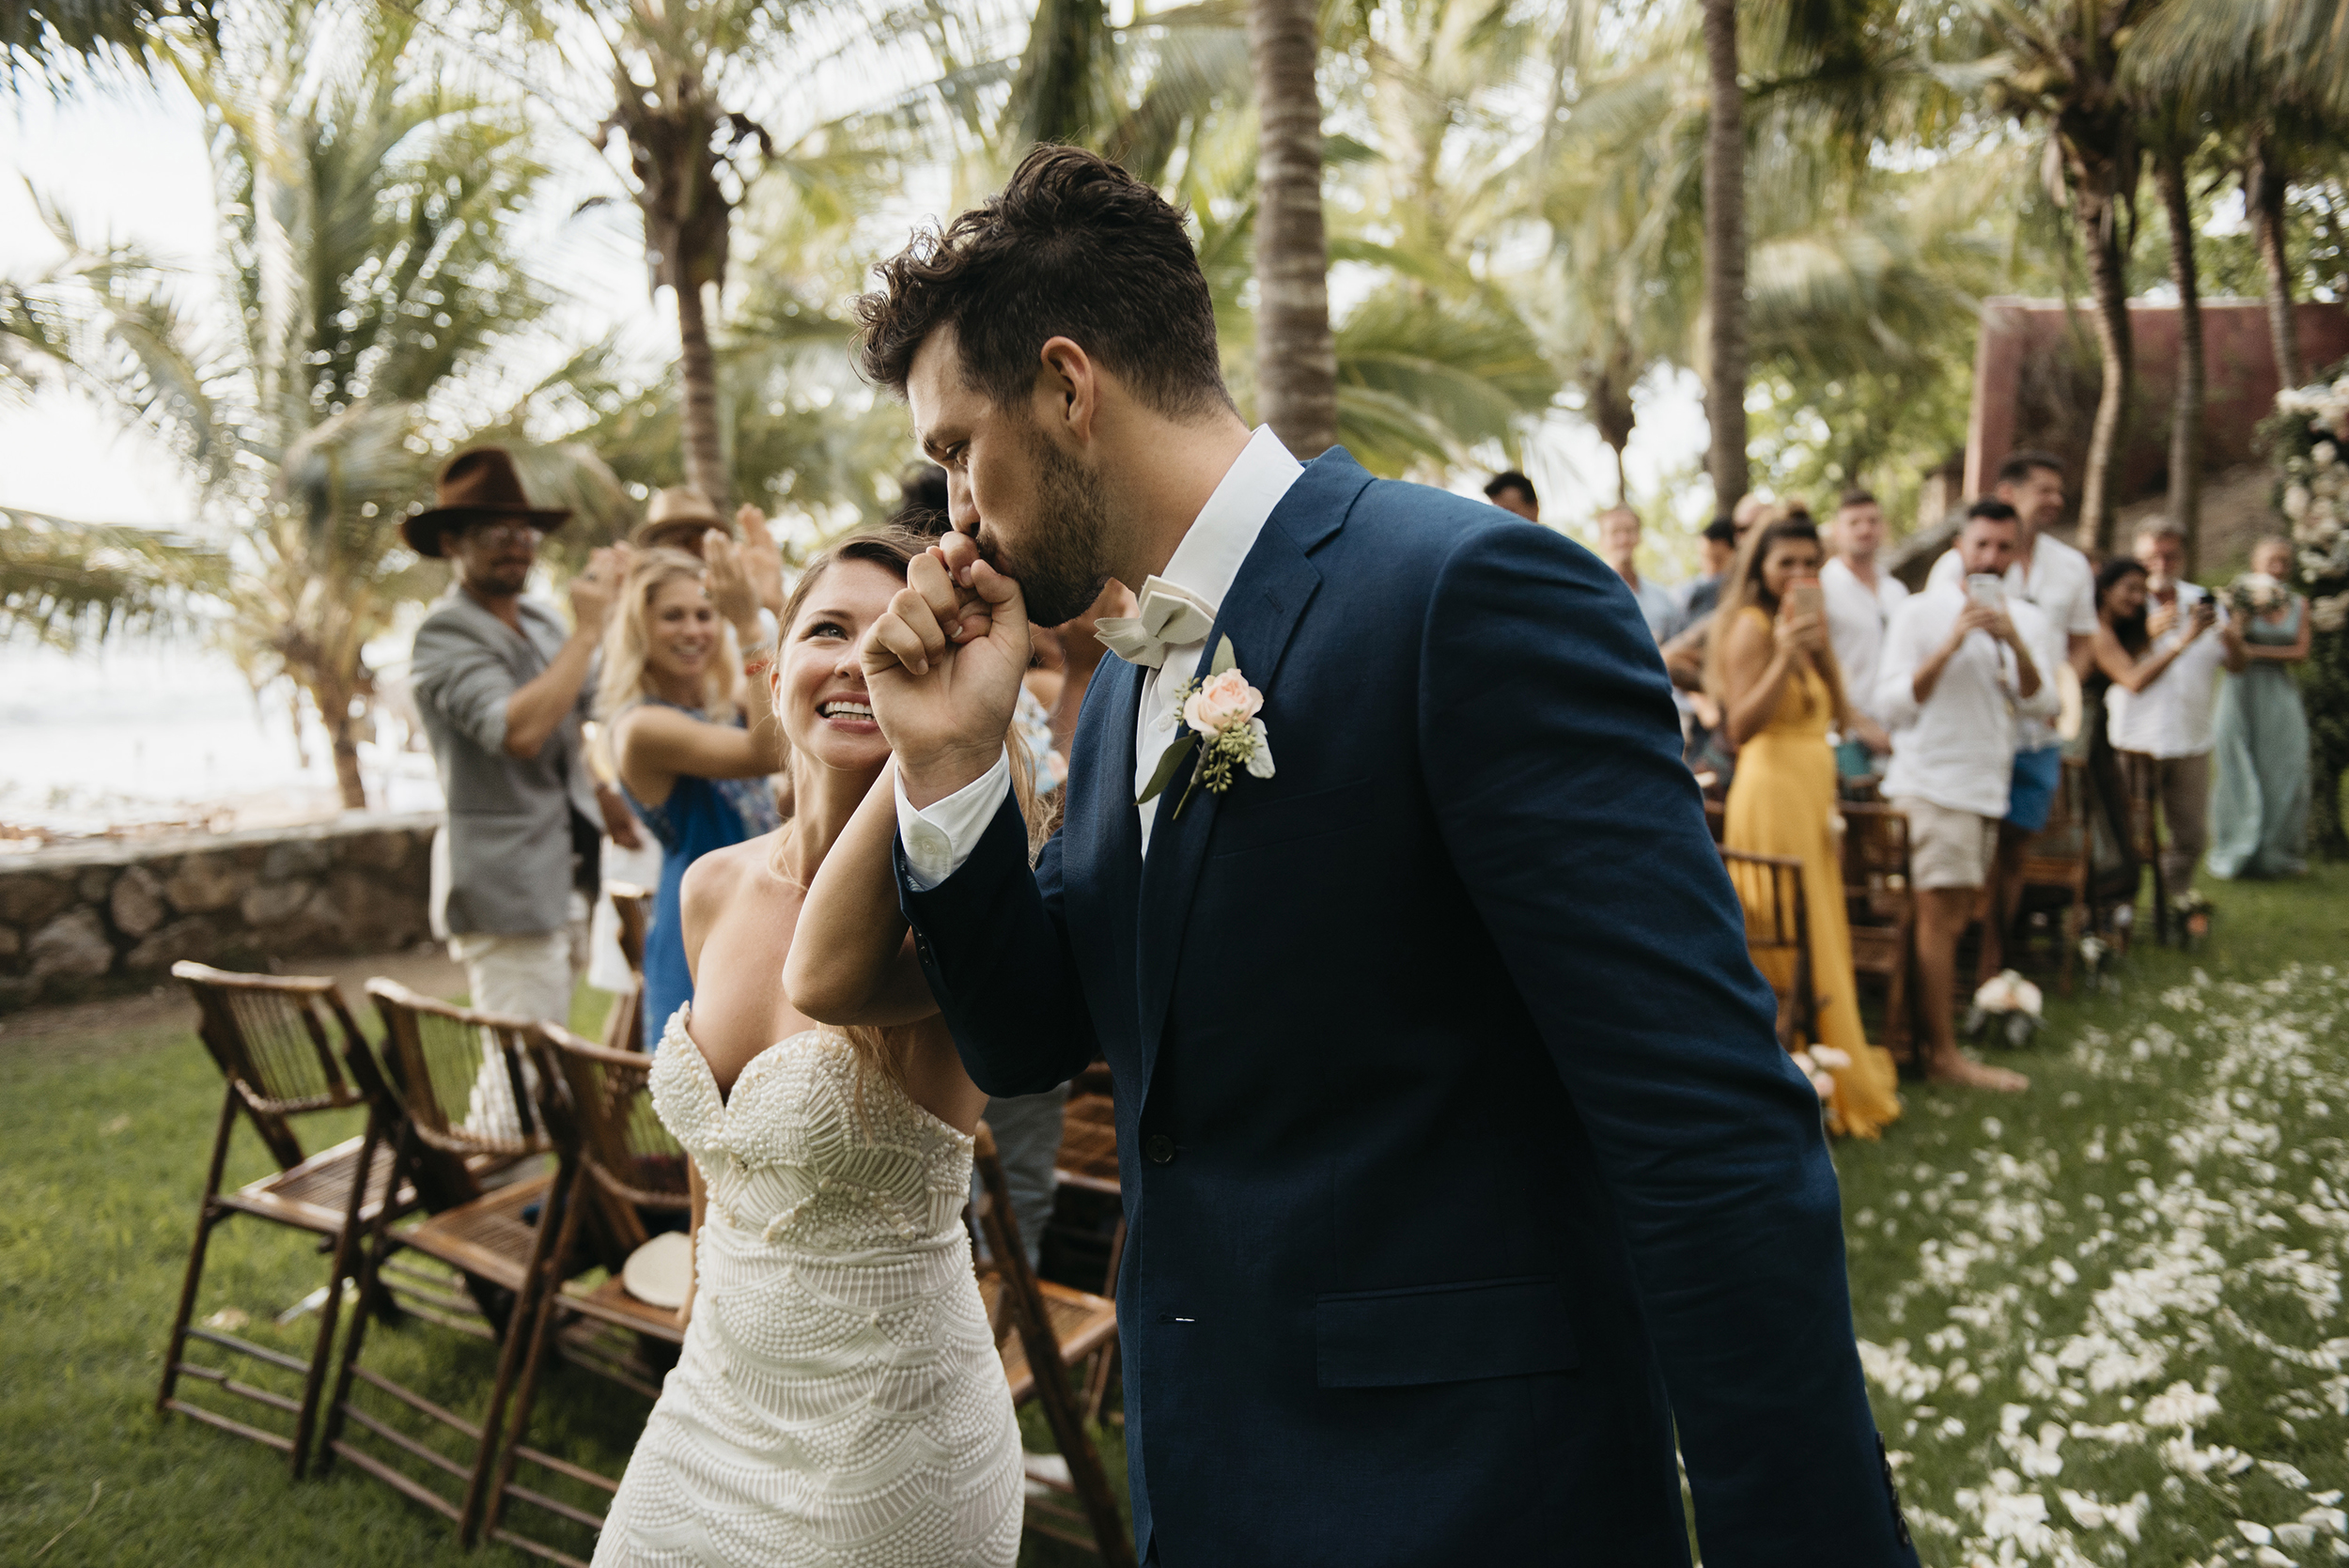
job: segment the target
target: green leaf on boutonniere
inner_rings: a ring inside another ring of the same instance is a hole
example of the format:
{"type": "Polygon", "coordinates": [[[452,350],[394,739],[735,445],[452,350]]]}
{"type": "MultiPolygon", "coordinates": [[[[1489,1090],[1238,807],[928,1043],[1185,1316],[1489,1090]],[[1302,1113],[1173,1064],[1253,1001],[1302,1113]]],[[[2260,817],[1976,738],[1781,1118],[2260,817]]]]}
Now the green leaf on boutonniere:
{"type": "Polygon", "coordinates": [[[1137,805],[1144,804],[1159,795],[1168,786],[1180,765],[1197,744],[1198,737],[1195,733],[1187,731],[1179,738],[1170,744],[1162,754],[1143,792],[1137,797],[1137,805]]]}
{"type": "Polygon", "coordinates": [[[1209,670],[1208,678],[1212,679],[1236,667],[1237,663],[1236,654],[1230,639],[1226,636],[1219,641],[1215,656],[1209,670]]]}

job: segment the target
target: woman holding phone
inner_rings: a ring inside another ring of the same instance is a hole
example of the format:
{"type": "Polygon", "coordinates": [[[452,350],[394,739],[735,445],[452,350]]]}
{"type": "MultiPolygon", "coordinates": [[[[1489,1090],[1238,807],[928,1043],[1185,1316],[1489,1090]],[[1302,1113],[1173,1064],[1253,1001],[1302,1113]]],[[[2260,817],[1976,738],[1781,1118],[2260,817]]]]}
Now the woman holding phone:
{"type": "MultiPolygon", "coordinates": [[[[1828,637],[1817,574],[1825,557],[1818,531],[1807,515],[1780,515],[1758,528],[1744,545],[1721,596],[1706,672],[1706,690],[1722,709],[1725,737],[1738,749],[1736,772],[1727,799],[1724,845],[1731,849],[1800,859],[1812,948],[1813,1010],[1824,1064],[1835,1082],[1827,1106],[1833,1130],[1871,1140],[1900,1114],[1896,1069],[1889,1052],[1867,1043],[1859,1014],[1836,830],[1838,811],[1837,768],[1828,737],[1831,725],[1849,725],[1850,708],[1828,637]]],[[[1733,866],[1742,897],[1753,898],[1762,889],[1733,866]]]]}

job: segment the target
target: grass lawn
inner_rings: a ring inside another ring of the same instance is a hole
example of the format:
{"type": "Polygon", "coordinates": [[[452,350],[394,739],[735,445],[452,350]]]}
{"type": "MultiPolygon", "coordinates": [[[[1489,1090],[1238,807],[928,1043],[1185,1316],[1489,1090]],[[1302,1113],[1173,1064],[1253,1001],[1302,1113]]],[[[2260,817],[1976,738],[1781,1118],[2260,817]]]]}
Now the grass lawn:
{"type": "MultiPolygon", "coordinates": [[[[2290,886],[2211,886],[2219,924],[2206,950],[2189,956],[2141,946],[2120,970],[2120,993],[2050,1001],[2048,1028],[2032,1046],[1998,1056],[2033,1074],[2031,1092],[2010,1099],[1907,1085],[1907,1115],[1878,1143],[1840,1145],[1859,1334],[1926,1563],[2310,1564],[2349,1556],[2341,1489],[2349,1488],[2349,1339],[2339,1291],[2349,1203],[2341,1132],[2349,1130],[2348,869],[2330,868],[2290,886]]],[[[85,1036],[0,1034],[0,1560],[8,1563],[340,1565],[527,1561],[497,1548],[466,1559],[440,1520],[349,1470],[291,1489],[274,1454],[150,1409],[164,1334],[182,1266],[220,1081],[184,1023],[158,1023],[85,1036]]],[[[289,1236],[234,1220],[218,1231],[198,1314],[243,1312],[245,1336],[306,1355],[306,1319],[280,1331],[271,1320],[321,1281],[323,1262],[289,1236]]],[[[635,1397],[568,1370],[550,1378],[537,1430],[541,1441],[615,1473],[645,1406],[635,1397]]],[[[371,1336],[368,1359],[461,1409],[476,1408],[491,1370],[488,1347],[419,1324],[371,1336]]],[[[240,1130],[230,1177],[248,1180],[267,1167],[257,1142],[240,1130]]],[[[1079,1560],[1032,1539],[1030,1563],[1079,1560]]],[[[1115,1476],[1123,1457],[1112,1429],[1103,1455],[1115,1476]]],[[[573,1025],[594,1031],[592,1001],[573,1025]]]]}

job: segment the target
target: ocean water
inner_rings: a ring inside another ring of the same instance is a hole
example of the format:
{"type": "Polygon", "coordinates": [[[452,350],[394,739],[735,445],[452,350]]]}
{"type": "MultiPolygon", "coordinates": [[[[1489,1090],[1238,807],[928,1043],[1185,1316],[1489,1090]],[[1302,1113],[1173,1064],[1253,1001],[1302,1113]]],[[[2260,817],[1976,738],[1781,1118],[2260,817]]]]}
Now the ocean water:
{"type": "MultiPolygon", "coordinates": [[[[21,842],[25,834],[70,835],[167,825],[260,826],[330,816],[341,808],[322,732],[308,713],[298,723],[284,687],[257,697],[230,660],[196,639],[131,635],[71,655],[15,638],[0,642],[0,831],[21,842]]],[[[437,809],[441,799],[428,753],[407,748],[403,726],[388,719],[379,722],[385,745],[362,745],[362,773],[372,807],[403,810],[437,809]]]]}

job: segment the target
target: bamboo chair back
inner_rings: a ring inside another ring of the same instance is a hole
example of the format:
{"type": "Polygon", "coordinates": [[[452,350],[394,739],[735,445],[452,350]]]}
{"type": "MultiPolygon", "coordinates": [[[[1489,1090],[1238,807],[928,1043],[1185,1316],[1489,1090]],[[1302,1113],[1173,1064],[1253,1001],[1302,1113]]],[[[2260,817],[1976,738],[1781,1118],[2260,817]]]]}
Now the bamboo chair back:
{"type": "Polygon", "coordinates": [[[539,1071],[548,1083],[562,1085],[562,1099],[546,1106],[550,1115],[561,1110],[574,1119],[582,1168],[625,1253],[647,1239],[639,1210],[682,1216],[691,1209],[686,1153],[658,1118],[647,1087],[653,1058],[643,1052],[595,1045],[550,1025],[538,1042],[539,1071]]]}
{"type": "Polygon", "coordinates": [[[1810,936],[1801,862],[1797,858],[1764,855],[1722,847],[1719,851],[1738,893],[1745,918],[1749,952],[1779,998],[1780,1041],[1789,1051],[1815,1038],[1810,936]]]}
{"type": "Polygon", "coordinates": [[[384,1051],[392,1083],[413,1135],[428,1148],[460,1157],[481,1156],[511,1157],[552,1151],[553,1146],[538,1113],[526,1065],[533,1021],[463,1007],[425,996],[395,981],[380,977],[369,981],[366,987],[385,1023],[384,1051]]]}
{"type": "Polygon", "coordinates": [[[617,918],[615,938],[633,982],[626,991],[615,994],[605,1021],[601,1043],[613,1050],[643,1050],[643,1026],[645,947],[653,906],[653,893],[631,884],[612,881],[604,887],[617,918]]]}
{"type": "Polygon", "coordinates": [[[199,1035],[238,1094],[281,1169],[299,1163],[303,1156],[284,1120],[318,1110],[345,1109],[363,1103],[364,1096],[344,1078],[334,1037],[356,1038],[359,1032],[334,981],[324,977],[238,973],[185,960],[174,964],[171,973],[189,986],[199,1009],[199,1035]]]}

